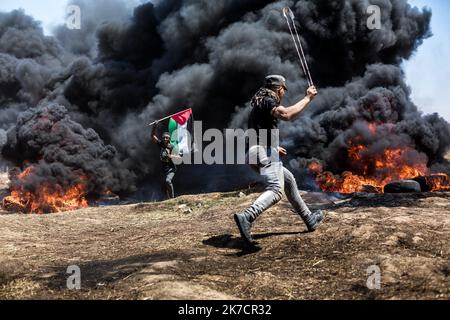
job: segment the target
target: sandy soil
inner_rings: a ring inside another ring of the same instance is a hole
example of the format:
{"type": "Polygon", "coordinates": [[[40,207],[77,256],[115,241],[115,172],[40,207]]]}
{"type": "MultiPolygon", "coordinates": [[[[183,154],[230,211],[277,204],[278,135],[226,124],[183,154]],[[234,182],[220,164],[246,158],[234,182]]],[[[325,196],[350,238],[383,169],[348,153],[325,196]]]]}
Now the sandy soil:
{"type": "Polygon", "coordinates": [[[450,299],[449,264],[450,232],[450,193],[403,195],[362,195],[334,204],[321,194],[307,194],[304,199],[312,206],[326,209],[326,222],[316,233],[307,233],[303,224],[284,201],[267,212],[255,225],[254,234],[259,244],[253,249],[246,247],[241,240],[232,218],[233,213],[242,210],[256,198],[257,194],[228,193],[182,197],[168,202],[86,209],[63,214],[39,215],[0,214],[0,298],[13,299],[300,299],[450,299]],[[67,290],[67,267],[75,264],[81,268],[81,290],[67,290]],[[367,289],[367,268],[374,265],[381,269],[381,290],[367,289]]]}

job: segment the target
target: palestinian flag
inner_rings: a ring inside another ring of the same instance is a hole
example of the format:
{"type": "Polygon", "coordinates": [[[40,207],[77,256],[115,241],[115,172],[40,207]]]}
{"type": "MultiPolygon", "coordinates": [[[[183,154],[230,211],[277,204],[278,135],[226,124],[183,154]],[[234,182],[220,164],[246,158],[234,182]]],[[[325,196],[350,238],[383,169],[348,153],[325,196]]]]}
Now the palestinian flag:
{"type": "Polygon", "coordinates": [[[176,153],[181,154],[186,154],[190,153],[192,148],[193,134],[193,113],[192,109],[187,109],[176,114],[172,116],[169,122],[169,132],[171,136],[171,143],[174,147],[176,153]]]}

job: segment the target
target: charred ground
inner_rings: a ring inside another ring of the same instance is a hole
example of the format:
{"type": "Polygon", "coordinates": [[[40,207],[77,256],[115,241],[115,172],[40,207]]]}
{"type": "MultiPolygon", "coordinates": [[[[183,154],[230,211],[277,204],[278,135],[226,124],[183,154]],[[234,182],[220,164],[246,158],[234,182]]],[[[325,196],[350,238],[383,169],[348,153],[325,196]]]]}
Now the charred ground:
{"type": "Polygon", "coordinates": [[[258,194],[217,193],[193,196],[184,196],[168,202],[86,209],[62,214],[36,215],[0,214],[0,298],[15,299],[43,298],[58,299],[228,299],[232,298],[253,299],[391,299],[449,299],[450,193],[390,195],[362,195],[333,203],[319,194],[306,194],[305,198],[311,206],[326,208],[326,223],[315,233],[307,233],[304,226],[285,201],[271,209],[256,224],[254,231],[260,249],[247,250],[239,238],[231,214],[247,207],[258,194]],[[82,275],[82,289],[77,291],[66,290],[66,270],[69,265],[79,265],[82,275]],[[382,272],[382,289],[373,291],[366,289],[367,267],[378,264],[382,272]]]}

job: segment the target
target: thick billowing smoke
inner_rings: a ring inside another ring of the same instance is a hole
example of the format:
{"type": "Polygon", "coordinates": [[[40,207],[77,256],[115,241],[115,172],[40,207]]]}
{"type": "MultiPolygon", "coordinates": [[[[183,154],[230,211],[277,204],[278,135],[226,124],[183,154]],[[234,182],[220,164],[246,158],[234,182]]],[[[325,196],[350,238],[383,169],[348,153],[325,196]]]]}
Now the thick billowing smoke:
{"type": "Polygon", "coordinates": [[[437,115],[422,116],[409,98],[409,88],[405,85],[403,72],[398,66],[390,65],[374,64],[369,66],[363,76],[339,88],[330,88],[323,90],[315,102],[315,108],[307,112],[307,116],[300,118],[292,124],[284,126],[283,135],[287,147],[296,151],[296,156],[301,159],[300,167],[306,166],[309,159],[318,159],[328,169],[333,172],[338,173],[348,170],[364,175],[354,167],[347,157],[349,147],[359,144],[366,146],[365,157],[373,158],[389,148],[408,147],[416,151],[409,155],[410,164],[414,164],[425,155],[429,161],[428,166],[436,167],[436,171],[442,171],[443,156],[448,150],[450,143],[450,129],[448,123],[437,115]]]}
{"type": "Polygon", "coordinates": [[[71,30],[64,25],[57,27],[54,31],[55,36],[60,42],[62,46],[71,52],[77,55],[85,55],[94,59],[98,56],[97,43],[97,31],[100,25],[104,23],[111,23],[124,24],[128,22],[132,14],[132,9],[133,3],[137,5],[137,1],[107,0],[87,1],[89,0],[74,0],[69,3],[77,6],[81,9],[81,20],[82,30],[75,29],[71,30]]]}
{"type": "Polygon", "coordinates": [[[118,160],[115,148],[111,146],[106,146],[95,131],[91,129],[86,130],[79,124],[69,119],[66,108],[55,104],[49,104],[44,106],[27,110],[20,115],[15,129],[8,138],[8,144],[4,149],[5,155],[23,163],[28,162],[34,165],[32,172],[23,182],[12,178],[12,184],[19,183],[25,183],[22,189],[32,193],[37,186],[46,185],[67,189],[83,180],[87,188],[86,192],[91,195],[99,195],[114,192],[135,191],[131,189],[135,178],[134,174],[123,168],[122,163],[118,160]]]}
{"type": "MultiPolygon", "coordinates": [[[[385,0],[283,1],[257,0],[163,0],[138,6],[129,18],[124,3],[116,1],[76,1],[87,14],[82,22],[82,30],[56,29],[56,38],[44,37],[39,24],[19,11],[0,14],[0,141],[2,145],[8,130],[8,140],[3,150],[4,157],[22,167],[25,154],[39,166],[62,165],[67,176],[80,169],[89,174],[98,164],[106,169],[91,175],[94,188],[111,188],[115,192],[127,194],[144,181],[159,181],[158,149],[151,145],[148,122],[186,107],[193,107],[196,120],[202,120],[204,128],[244,127],[249,101],[268,73],[284,74],[289,81],[289,93],[283,104],[293,103],[304,95],[306,86],[281,9],[288,4],[297,17],[312,73],[320,94],[303,117],[293,123],[282,125],[283,142],[295,159],[289,163],[299,169],[312,158],[319,159],[327,168],[338,173],[347,169],[343,153],[351,137],[364,136],[373,153],[387,145],[406,143],[419,153],[426,154],[431,165],[442,167],[443,155],[450,145],[450,125],[437,115],[423,116],[413,103],[400,66],[402,61],[409,58],[426,38],[431,36],[430,27],[431,12],[411,7],[406,0],[389,1],[385,0]],[[64,128],[66,143],[75,147],[78,157],[46,156],[63,142],[55,142],[52,129],[48,127],[44,137],[23,132],[40,125],[47,113],[56,117],[55,126],[64,128]],[[366,9],[371,4],[380,5],[382,16],[382,30],[368,30],[366,9]],[[369,135],[367,122],[378,125],[376,135],[369,135]]],[[[205,166],[200,178],[195,176],[196,168],[182,170],[178,179],[188,176],[194,184],[208,177],[208,170],[214,171],[205,166]]],[[[208,188],[222,189],[226,185],[208,183],[208,188]]]]}

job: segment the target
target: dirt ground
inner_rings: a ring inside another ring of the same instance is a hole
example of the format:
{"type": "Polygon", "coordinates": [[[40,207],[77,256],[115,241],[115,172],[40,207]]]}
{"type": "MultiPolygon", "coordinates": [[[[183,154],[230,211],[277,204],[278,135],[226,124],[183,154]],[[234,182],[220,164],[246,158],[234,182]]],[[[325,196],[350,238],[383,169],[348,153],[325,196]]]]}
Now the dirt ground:
{"type": "Polygon", "coordinates": [[[302,221],[293,213],[285,200],[270,210],[257,221],[253,232],[259,244],[254,248],[246,247],[239,236],[231,215],[247,207],[258,195],[254,193],[245,195],[236,193],[183,196],[168,202],[84,209],[75,212],[47,215],[27,215],[0,213],[0,298],[7,299],[351,299],[449,299],[450,193],[403,195],[361,195],[333,203],[324,194],[307,194],[304,199],[313,207],[326,209],[326,222],[316,233],[307,233],[302,221]],[[67,268],[72,265],[80,266],[81,274],[81,290],[67,290],[67,268]],[[381,273],[381,288],[376,290],[367,289],[368,267],[379,266],[381,273]]]}

